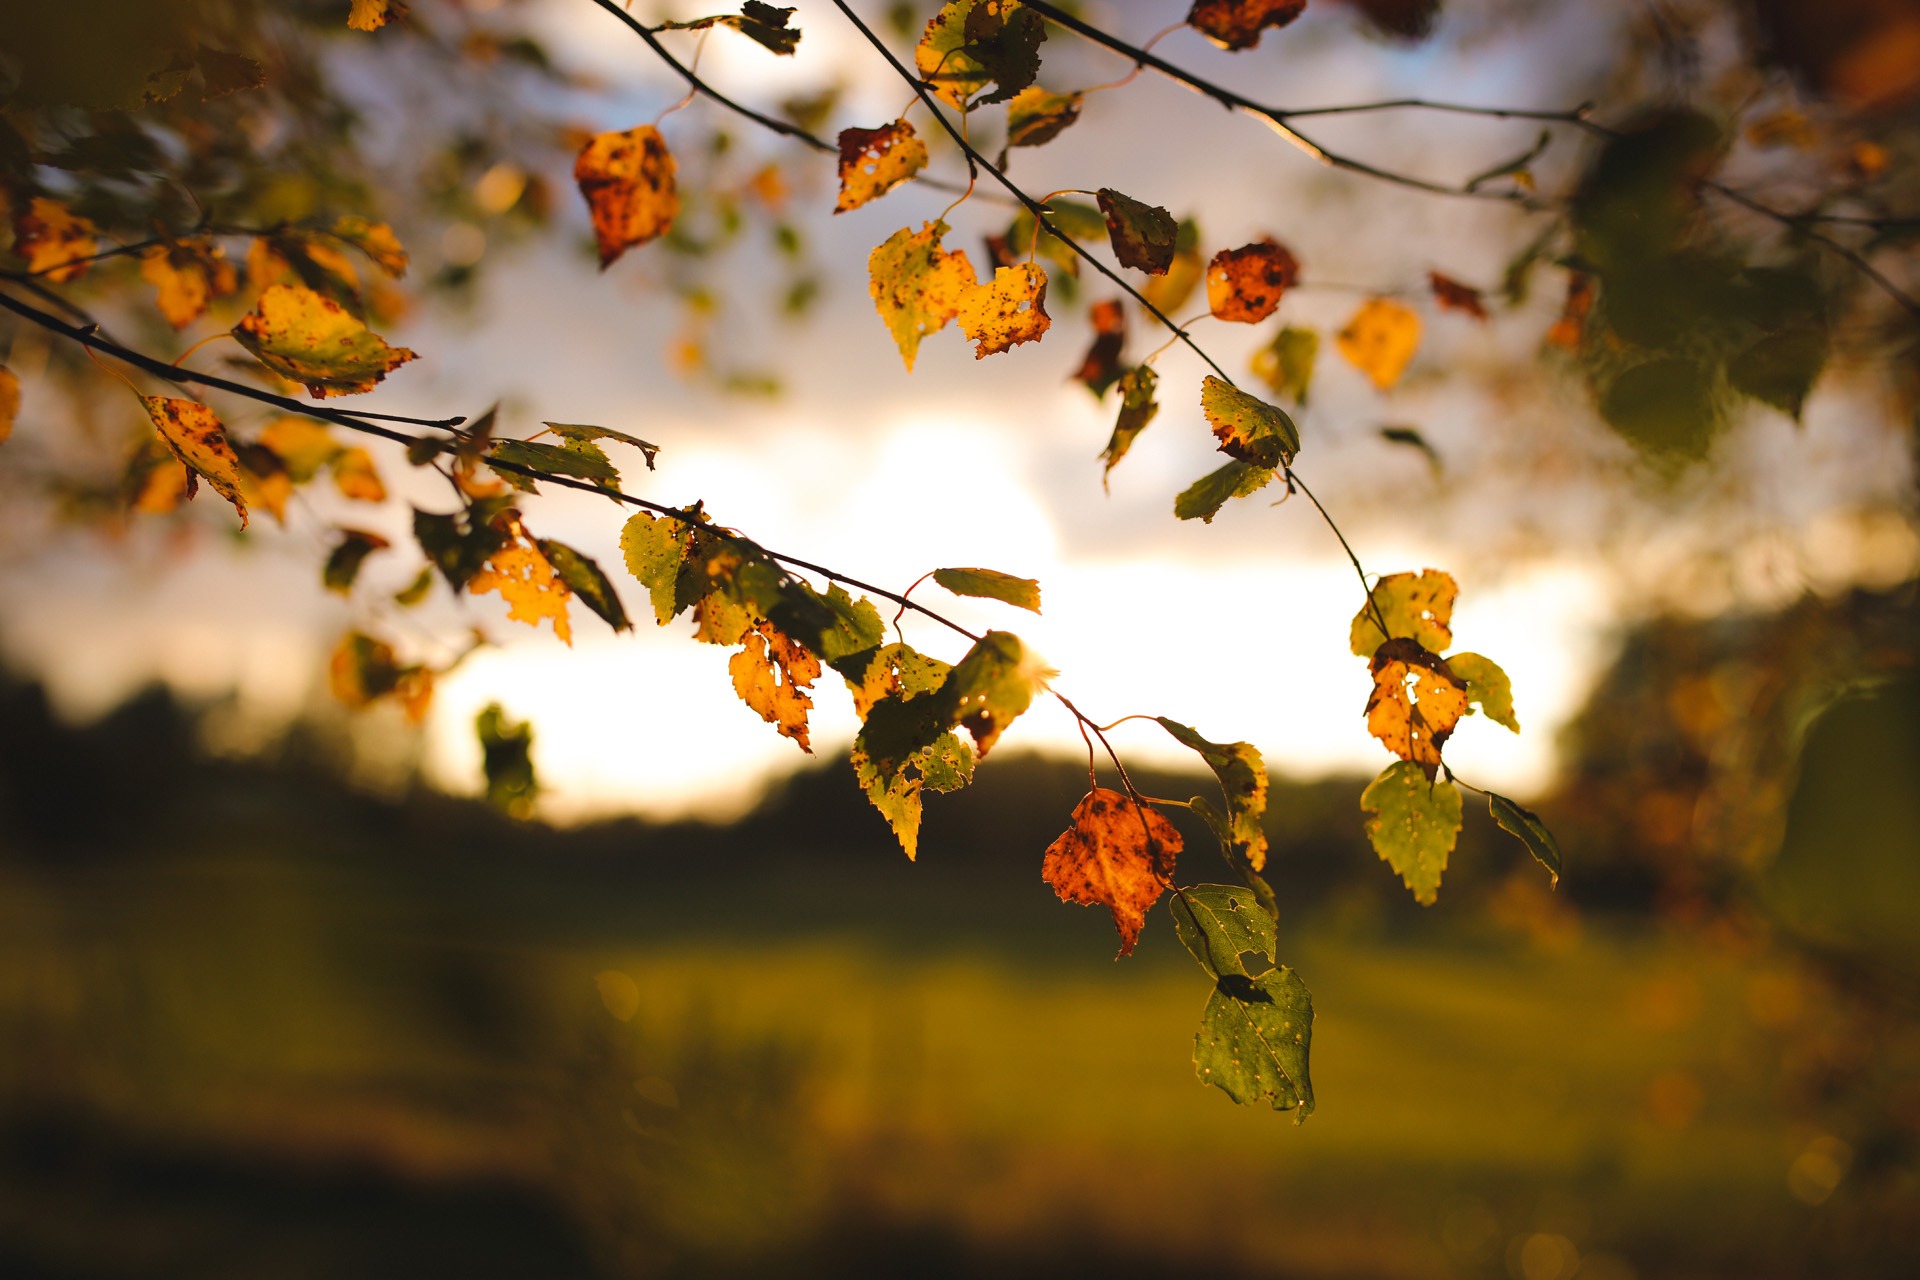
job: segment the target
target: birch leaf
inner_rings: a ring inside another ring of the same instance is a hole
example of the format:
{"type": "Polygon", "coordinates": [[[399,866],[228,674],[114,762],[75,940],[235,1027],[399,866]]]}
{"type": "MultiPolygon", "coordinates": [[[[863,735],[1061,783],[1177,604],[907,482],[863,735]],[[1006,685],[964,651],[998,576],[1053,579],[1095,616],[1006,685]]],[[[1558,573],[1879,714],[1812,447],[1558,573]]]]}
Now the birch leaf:
{"type": "Polygon", "coordinates": [[[1095,787],[1074,808],[1071,827],[1050,845],[1043,860],[1042,877],[1064,902],[1108,907],[1121,940],[1119,956],[1131,955],[1148,912],[1172,878],[1183,841],[1178,831],[1159,811],[1120,792],[1095,787]]]}

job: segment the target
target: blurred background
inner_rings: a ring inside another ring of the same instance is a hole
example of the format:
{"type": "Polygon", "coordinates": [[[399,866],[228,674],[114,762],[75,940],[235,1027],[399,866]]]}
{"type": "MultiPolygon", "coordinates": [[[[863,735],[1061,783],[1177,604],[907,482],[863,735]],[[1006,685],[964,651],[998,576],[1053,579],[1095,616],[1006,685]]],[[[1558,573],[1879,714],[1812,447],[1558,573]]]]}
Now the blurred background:
{"type": "MultiPolygon", "coordinates": [[[[1134,957],[1116,964],[1106,915],[1061,905],[1037,872],[1087,779],[1072,720],[1036,705],[964,793],[930,800],[918,862],[907,862],[845,763],[856,720],[835,689],[819,695],[811,759],[733,699],[722,652],[671,627],[615,637],[578,611],[572,648],[445,590],[409,605],[408,505],[445,499],[376,444],[384,502],[313,489],[241,535],[208,498],[163,511],[134,482],[144,420],[119,385],[28,325],[5,334],[23,405],[0,463],[0,1270],[28,1277],[929,1275],[1639,1278],[1907,1274],[1920,1270],[1920,543],[1915,517],[1916,318],[1859,267],[1913,296],[1920,193],[1920,8],[1904,0],[1649,4],[1323,3],[1238,56],[1178,29],[1154,51],[1259,98],[1295,107],[1409,96],[1561,110],[1587,101],[1642,152],[1537,122],[1389,112],[1300,121],[1320,142],[1405,175],[1574,197],[1572,214],[1432,195],[1310,164],[1262,127],[1152,77],[1090,96],[1078,125],[1008,168],[1032,192],[1112,185],[1195,220],[1205,253],[1275,234],[1303,264],[1280,321],[1325,335],[1300,421],[1303,469],[1372,572],[1447,567],[1462,583],[1455,635],[1513,674],[1521,735],[1475,718],[1448,747],[1455,768],[1538,809],[1566,849],[1559,889],[1473,806],[1435,907],[1419,908],[1366,845],[1356,798],[1382,760],[1359,715],[1366,681],[1344,635],[1359,593],[1337,545],[1304,505],[1238,501],[1207,527],[1172,520],[1171,497],[1213,464],[1188,354],[1162,357],[1162,415],[1101,487],[1114,402],[1071,380],[1102,287],[1052,264],[1050,339],[979,364],[953,333],[928,340],[910,377],[872,311],[860,262],[892,230],[939,216],[953,193],[909,187],[834,219],[831,164],[699,103],[661,118],[688,201],[676,234],[598,274],[569,166],[584,134],[656,118],[683,86],[591,2],[424,1],[382,32],[348,30],[346,3],[86,4],[0,23],[8,190],[55,190],[105,226],[179,223],[182,190],[217,191],[252,222],[378,211],[414,255],[406,280],[355,282],[368,319],[423,355],[363,402],[381,412],[605,423],[662,445],[658,472],[626,468],[635,492],[708,510],[771,545],[898,589],[937,564],[982,564],[1042,580],[1045,615],[1016,622],[1095,718],[1162,713],[1265,751],[1282,954],[1314,991],[1316,1114],[1306,1123],[1237,1107],[1193,1078],[1190,1042],[1209,985],[1155,914],[1134,957]],[[108,82],[178,20],[269,68],[256,90],[132,109],[108,82]],[[332,697],[326,655],[354,627],[443,672],[424,720],[332,697]],[[1332,335],[1368,295],[1420,308],[1421,347],[1388,393],[1333,354],[1332,335]],[[539,802],[524,820],[485,805],[474,715],[493,702],[530,724],[539,802]],[[390,535],[347,594],[322,590],[319,567],[342,524],[390,535]],[[1429,269],[1481,288],[1487,322],[1432,306],[1429,269]],[[1794,212],[1784,223],[1698,193],[1681,170],[1794,212]],[[1676,352],[1705,381],[1622,382],[1676,352]],[[1775,383],[1756,391],[1739,359],[1766,342],[1775,383]],[[216,125],[247,145],[182,159],[216,125]],[[1593,314],[1568,305],[1582,276],[1601,280],[1593,314]]],[[[802,4],[795,58],[713,31],[700,72],[747,102],[824,133],[891,120],[907,93],[827,5],[802,4]]],[[[131,261],[69,290],[132,344],[173,357],[193,342],[153,316],[131,261]]],[[[550,492],[526,504],[528,520],[617,567],[619,517],[590,496],[550,492]]],[[[1181,797],[1213,786],[1137,724],[1114,734],[1145,792],[1181,797]]],[[[1118,79],[1130,64],[1054,32],[1041,81],[1056,91],[1118,79]]],[[[1200,323],[1202,345],[1257,388],[1274,328],[1200,323]]],[[[1185,16],[1180,4],[1115,3],[1074,9],[1137,44],[1185,16]]],[[[946,216],[979,264],[1014,212],[982,195],[946,216]]],[[[903,51],[934,8],[855,6],[903,51]]],[[[1194,827],[1181,879],[1232,878],[1194,827]]],[[[958,602],[968,625],[1010,625],[991,603],[958,602]]],[[[1134,360],[1160,341],[1135,315],[1134,360]]],[[[931,173],[964,171],[936,141],[931,173]]]]}

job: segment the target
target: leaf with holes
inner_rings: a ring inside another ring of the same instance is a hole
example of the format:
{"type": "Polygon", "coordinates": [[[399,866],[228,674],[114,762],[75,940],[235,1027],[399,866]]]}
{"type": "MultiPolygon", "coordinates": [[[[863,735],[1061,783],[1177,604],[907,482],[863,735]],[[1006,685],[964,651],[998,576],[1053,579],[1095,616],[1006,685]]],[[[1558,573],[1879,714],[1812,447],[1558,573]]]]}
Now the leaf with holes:
{"type": "Polygon", "coordinates": [[[1440,751],[1467,709],[1467,686],[1441,658],[1406,638],[1385,641],[1374,655],[1371,665],[1373,684],[1365,709],[1369,732],[1395,754],[1422,767],[1430,774],[1441,764],[1440,751]]]}
{"type": "Polygon", "coordinates": [[[1516,733],[1521,731],[1514,711],[1510,679],[1502,668],[1491,660],[1475,653],[1466,652],[1450,655],[1446,660],[1449,669],[1467,683],[1469,707],[1476,706],[1490,719],[1516,733]]]}
{"type": "Polygon", "coordinates": [[[958,725],[967,729],[974,739],[979,757],[984,760],[1003,731],[1029,706],[1034,695],[1045,690],[1047,682],[1054,674],[1015,634],[989,630],[954,667],[935,697],[943,726],[958,725]]]}
{"type": "Polygon", "coordinates": [[[1362,607],[1350,624],[1350,645],[1353,655],[1371,658],[1383,642],[1391,636],[1410,638],[1431,652],[1444,652],[1453,643],[1450,622],[1458,588],[1451,574],[1429,568],[1416,573],[1406,572],[1382,576],[1370,590],[1370,603],[1362,607]],[[1389,632],[1381,632],[1380,621],[1384,620],[1389,632]]]}
{"type": "Polygon", "coordinates": [[[1131,955],[1148,912],[1172,878],[1183,841],[1175,826],[1155,809],[1118,792],[1095,787],[1074,808],[1071,827],[1048,847],[1043,862],[1043,879],[1064,902],[1108,907],[1121,940],[1119,956],[1131,955]]]}
{"type": "Polygon", "coordinates": [[[1016,345],[1041,339],[1052,323],[1044,308],[1047,286],[1046,272],[1035,262],[997,268],[992,282],[967,291],[961,297],[956,319],[969,340],[976,344],[975,359],[1009,350],[1016,345]]]}
{"type": "Polygon", "coordinates": [[[869,259],[870,291],[878,312],[898,346],[907,370],[911,371],[920,341],[958,317],[963,297],[978,287],[973,267],[963,250],[948,252],[939,243],[949,227],[942,221],[925,223],[918,233],[903,228],[874,250],[869,259]]]}
{"type": "Polygon", "coordinates": [[[411,349],[391,347],[335,301],[309,289],[276,284],[265,290],[254,308],[231,330],[237,340],[274,373],[305,385],[310,395],[318,399],[371,391],[389,372],[417,356],[411,349]]]}
{"type": "Polygon", "coordinates": [[[556,636],[571,646],[571,630],[567,606],[571,592],[544,554],[530,541],[514,540],[492,552],[485,564],[468,582],[467,589],[475,595],[496,590],[509,605],[508,618],[535,627],[544,619],[550,621],[556,636]]]}
{"type": "Polygon", "coordinates": [[[747,706],[810,754],[808,714],[813,704],[808,689],[821,673],[821,664],[815,655],[772,625],[762,622],[745,636],[743,648],[729,660],[728,667],[735,692],[747,706]]]}
{"type": "Polygon", "coordinates": [[[1382,297],[1365,302],[1336,337],[1336,345],[1341,354],[1367,376],[1378,390],[1387,391],[1398,383],[1419,345],[1421,326],[1418,315],[1406,306],[1382,297]]]}
{"type": "Polygon", "coordinates": [[[1300,448],[1299,431],[1289,415],[1209,373],[1203,381],[1201,403],[1221,452],[1243,462],[1268,469],[1290,465],[1300,448]]]}
{"type": "Polygon", "coordinates": [[[658,129],[648,124],[628,130],[598,134],[589,140],[576,157],[574,179],[590,208],[602,270],[613,263],[629,248],[651,241],[669,230],[681,207],[676,185],[677,164],[658,129]]]}
{"type": "Polygon", "coordinates": [[[248,521],[247,508],[242,494],[239,461],[226,437],[223,425],[210,408],[195,401],[182,398],[141,396],[141,403],[169,449],[187,469],[186,497],[194,496],[198,478],[205,478],[215,490],[235,507],[244,529],[248,521]]]}
{"type": "Polygon", "coordinates": [[[619,540],[629,573],[648,590],[658,625],[665,626],[684,606],[678,599],[678,582],[687,551],[686,524],[640,511],[627,520],[619,540]]]}
{"type": "Polygon", "coordinates": [[[1200,31],[1220,48],[1235,51],[1256,47],[1265,29],[1283,27],[1294,21],[1305,10],[1307,0],[1195,0],[1185,20],[1188,25],[1200,31]]]}
{"type": "Polygon", "coordinates": [[[897,120],[875,129],[847,128],[838,135],[840,192],[834,210],[836,214],[861,207],[912,177],[926,167],[929,158],[926,146],[906,120],[897,120]]]}
{"type": "Polygon", "coordinates": [[[1296,1109],[1302,1118],[1315,1107],[1309,1071],[1313,1011],[1310,993],[1292,969],[1277,964],[1274,922],[1245,889],[1204,884],[1176,892],[1169,905],[1179,939],[1215,982],[1196,1037],[1194,1059],[1197,1076],[1243,1105],[1264,1102],[1281,1111],[1296,1109]],[[1244,960],[1249,953],[1260,958],[1257,973],[1244,960]]]}
{"type": "Polygon", "coordinates": [[[1462,794],[1446,779],[1430,779],[1418,764],[1404,759],[1389,766],[1366,788],[1360,803],[1369,816],[1365,830],[1376,853],[1400,875],[1420,904],[1430,905],[1437,900],[1437,889],[1463,823],[1462,794]]]}
{"type": "Polygon", "coordinates": [[[940,586],[957,595],[995,599],[1035,613],[1040,613],[1040,587],[1037,581],[1018,577],[990,569],[968,568],[944,568],[933,571],[933,579],[940,586]]]}
{"type": "Polygon", "coordinates": [[[1156,276],[1167,274],[1174,258],[1179,227],[1174,218],[1164,209],[1144,203],[1109,188],[1101,188],[1096,194],[1114,252],[1121,264],[1156,276]]]}
{"type": "Polygon", "coordinates": [[[1209,309],[1217,319],[1253,324],[1265,319],[1275,311],[1285,291],[1297,282],[1300,266],[1291,252],[1269,239],[1234,249],[1222,250],[1213,257],[1207,268],[1206,283],[1209,309]]]}

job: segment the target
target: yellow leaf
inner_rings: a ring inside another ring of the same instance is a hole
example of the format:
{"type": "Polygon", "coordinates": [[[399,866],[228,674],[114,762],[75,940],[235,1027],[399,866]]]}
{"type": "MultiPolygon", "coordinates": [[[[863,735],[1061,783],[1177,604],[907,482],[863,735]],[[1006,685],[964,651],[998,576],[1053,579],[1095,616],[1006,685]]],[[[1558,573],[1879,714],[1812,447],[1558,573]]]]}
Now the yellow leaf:
{"type": "Polygon", "coordinates": [[[361,306],[361,279],[352,259],[342,249],[305,232],[287,231],[255,238],[249,245],[246,262],[249,285],[258,293],[278,284],[311,289],[344,305],[357,309],[361,306]]]}
{"type": "Polygon", "coordinates": [[[264,291],[255,307],[232,330],[235,337],[273,372],[303,384],[315,399],[369,391],[397,366],[417,357],[410,349],[392,347],[334,301],[307,289],[277,284],[264,291]]]}
{"type": "Polygon", "coordinates": [[[1096,787],[1081,800],[1073,812],[1073,825],[1050,845],[1043,860],[1043,878],[1064,902],[1108,906],[1121,939],[1120,956],[1131,954],[1149,911],[1171,879],[1183,842],[1178,830],[1158,811],[1119,792],[1096,787]]]}
{"type": "Polygon", "coordinates": [[[1468,707],[1468,686],[1447,667],[1446,662],[1410,639],[1396,638],[1382,644],[1372,660],[1373,689],[1366,706],[1368,728],[1391,752],[1426,769],[1430,777],[1441,761],[1440,750],[1468,707]]]}
{"type": "Polygon", "coordinates": [[[898,120],[872,130],[849,128],[838,135],[840,193],[834,210],[835,214],[858,208],[912,177],[927,165],[929,158],[926,146],[906,120],[898,120]]]}
{"type": "Polygon", "coordinates": [[[163,515],[175,510],[188,498],[188,484],[192,474],[178,460],[160,438],[153,436],[147,438],[129,463],[123,483],[131,509],[144,514],[163,515]]]}
{"type": "Polygon", "coordinates": [[[143,406],[171,451],[189,470],[187,496],[191,498],[195,489],[194,475],[204,477],[238,512],[243,528],[247,523],[247,509],[241,491],[238,459],[227,441],[221,422],[208,406],[189,399],[140,396],[143,406]]]}
{"type": "Polygon", "coordinates": [[[398,0],[352,0],[348,23],[351,29],[370,32],[378,30],[394,19],[407,14],[407,7],[398,0]]]}
{"type": "Polygon", "coordinates": [[[946,252],[939,243],[948,227],[943,221],[925,223],[919,233],[903,228],[872,252],[869,259],[870,289],[877,311],[896,341],[907,369],[911,371],[920,341],[958,316],[963,297],[978,287],[974,270],[964,251],[946,252]]]}
{"type": "Polygon", "coordinates": [[[1370,590],[1369,600],[1356,614],[1350,625],[1350,647],[1355,656],[1370,658],[1389,637],[1409,637],[1428,650],[1441,653],[1452,645],[1450,622],[1458,591],[1456,580],[1444,571],[1428,568],[1417,573],[1401,572],[1382,576],[1370,590]],[[1383,620],[1388,630],[1384,634],[1380,627],[1383,620]]]}
{"type": "Polygon", "coordinates": [[[141,256],[141,276],[157,290],[156,305],[163,316],[175,330],[183,329],[204,314],[210,298],[233,293],[237,286],[236,272],[218,245],[208,241],[188,241],[169,246],[153,246],[141,256]]]}
{"type": "Polygon", "coordinates": [[[649,241],[667,232],[680,208],[675,182],[676,163],[658,129],[647,124],[626,131],[602,133],[591,138],[579,153],[575,165],[575,180],[590,209],[603,270],[629,248],[649,241]]]}
{"type": "Polygon", "coordinates": [[[5,441],[12,432],[21,402],[20,379],[8,368],[0,364],[0,442],[5,441]]]}
{"type": "Polygon", "coordinates": [[[744,647],[730,658],[728,666],[735,692],[747,706],[811,754],[807,717],[812,705],[807,689],[823,670],[816,656],[770,623],[762,622],[744,636],[744,647]]]}
{"type": "Polygon", "coordinates": [[[86,218],[73,214],[57,201],[35,196],[26,209],[17,212],[14,219],[15,239],[14,252],[27,260],[28,273],[59,284],[79,278],[89,264],[86,260],[98,251],[97,228],[86,218]]]}
{"type": "Polygon", "coordinates": [[[1337,336],[1336,343],[1341,354],[1370,378],[1378,390],[1389,390],[1398,382],[1418,347],[1421,327],[1418,315],[1408,307],[1384,298],[1375,298],[1366,302],[1337,336]]]}
{"type": "Polygon", "coordinates": [[[239,462],[239,489],[249,508],[265,509],[282,525],[285,521],[285,508],[293,490],[293,480],[283,460],[269,448],[259,444],[239,446],[236,450],[239,462]]]}
{"type": "Polygon", "coordinates": [[[1048,276],[1036,262],[997,268],[992,282],[967,291],[960,299],[957,321],[969,340],[976,342],[976,359],[1005,351],[1018,344],[1039,340],[1051,325],[1044,307],[1048,276]]]}
{"type": "Polygon", "coordinates": [[[325,426],[307,419],[288,416],[276,419],[260,433],[257,441],[280,457],[295,483],[305,483],[342,450],[325,426]]]}
{"type": "Polygon", "coordinates": [[[551,620],[555,634],[567,644],[572,644],[567,602],[571,593],[544,555],[536,547],[525,541],[515,541],[494,552],[480,572],[469,581],[468,588],[474,595],[497,590],[509,606],[508,618],[537,627],[542,618],[551,620]]]}
{"type": "Polygon", "coordinates": [[[388,224],[373,222],[363,217],[350,215],[338,218],[331,229],[333,235],[351,245],[364,254],[389,276],[396,278],[403,277],[409,264],[409,255],[388,224]]]}
{"type": "Polygon", "coordinates": [[[378,503],[386,500],[387,493],[369,453],[358,446],[339,449],[332,459],[333,476],[338,490],[349,499],[378,503]]]}

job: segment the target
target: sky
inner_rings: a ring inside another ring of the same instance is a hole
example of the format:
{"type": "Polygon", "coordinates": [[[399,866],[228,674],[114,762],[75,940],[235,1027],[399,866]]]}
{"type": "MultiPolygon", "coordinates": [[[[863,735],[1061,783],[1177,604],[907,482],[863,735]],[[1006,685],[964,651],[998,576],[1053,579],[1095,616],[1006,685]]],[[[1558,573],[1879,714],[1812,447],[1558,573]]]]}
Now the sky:
{"type": "MultiPolygon", "coordinates": [[[[970,627],[1016,630],[1060,673],[1055,686],[1097,720],[1164,714],[1218,740],[1251,740],[1276,770],[1299,776],[1378,770],[1387,757],[1365,731],[1366,665],[1345,643],[1362,590],[1338,545],[1304,500],[1241,499],[1209,526],[1173,520],[1172,495],[1219,462],[1198,410],[1199,361],[1176,348],[1160,359],[1163,411],[1103,490],[1098,460],[1114,408],[1068,380],[1089,335],[1066,307],[1046,341],[977,363],[956,330],[930,337],[909,376],[865,296],[865,254],[899,227],[938,217],[951,196],[907,187],[847,216],[831,217],[831,161],[822,158],[800,222],[829,284],[818,313],[798,327],[756,312],[773,260],[751,252],[727,269],[723,354],[783,377],[779,399],[733,397],[674,377],[663,358],[680,321],[660,297],[657,248],[636,250],[602,275],[562,244],[490,249],[471,309],[420,312],[389,336],[423,354],[359,407],[398,413],[475,413],[498,398],[508,432],[529,435],[541,420],[601,423],[661,445],[657,472],[616,455],[632,492],[706,510],[768,546],[898,590],[939,565],[990,567],[1041,581],[1041,617],[920,586],[914,596],[970,627]]],[[[1579,708],[1625,625],[1656,610],[1766,607],[1804,590],[1900,580],[1920,561],[1909,526],[1884,514],[1911,472],[1898,431],[1861,431],[1884,411],[1871,388],[1839,377],[1821,385],[1800,428],[1776,417],[1745,422],[1707,479],[1654,485],[1595,420],[1577,386],[1539,365],[1539,337],[1558,306],[1558,280],[1488,326],[1426,309],[1422,349],[1403,384],[1385,396],[1323,346],[1298,463],[1373,573],[1445,567],[1460,581],[1455,647],[1491,655],[1511,674],[1522,735],[1472,717],[1447,746],[1462,779],[1530,798],[1551,783],[1556,732],[1579,708]],[[1379,439],[1386,424],[1416,424],[1444,465],[1379,439]]],[[[376,555],[351,602],[317,588],[330,518],[404,537],[404,504],[373,513],[317,493],[282,531],[259,519],[243,544],[202,527],[184,556],[179,535],[140,531],[118,548],[60,540],[3,569],[11,597],[35,602],[0,619],[0,644],[76,717],[93,716],[156,676],[199,696],[234,692],[248,722],[272,726],[312,705],[332,640],[349,624],[385,627],[423,656],[449,651],[476,624],[493,640],[442,683],[419,743],[428,775],[454,791],[477,785],[473,716],[491,700],[534,722],[546,817],[731,815],[806,756],[733,698],[723,649],[691,643],[686,621],[655,628],[634,583],[623,589],[639,630],[617,637],[577,607],[573,647],[505,620],[495,601],[436,597],[414,614],[381,603],[412,577],[415,561],[376,555]]],[[[1084,119],[1051,148],[1015,156],[1013,175],[1032,191],[1106,186],[1201,217],[1207,251],[1276,234],[1301,258],[1305,284],[1282,305],[1281,320],[1335,331],[1368,292],[1417,291],[1430,267],[1490,285],[1528,231],[1510,210],[1404,192],[1319,169],[1260,126],[1149,77],[1090,99],[1084,119]]],[[[1619,36],[1613,7],[1564,5],[1510,20],[1484,5],[1414,50],[1363,39],[1329,6],[1235,60],[1182,31],[1157,46],[1164,56],[1290,106],[1412,94],[1558,107],[1595,89],[1619,36]]],[[[850,79],[837,127],[892,119],[906,93],[822,4],[800,4],[801,56],[787,61],[722,31],[707,43],[701,73],[756,105],[770,105],[832,64],[850,79]]],[[[1398,114],[1322,123],[1317,136],[1391,167],[1457,180],[1529,147],[1534,126],[1398,114]]],[[[539,10],[557,57],[617,87],[589,108],[599,129],[650,121],[680,95],[609,16],[582,2],[539,10]]],[[[617,568],[621,510],[591,495],[550,492],[526,506],[528,524],[617,568]]],[[[1085,752],[1066,712],[1044,700],[1007,732],[997,754],[1085,752]]],[[[813,744],[823,757],[844,751],[858,723],[831,672],[816,685],[813,744]]],[[[1057,38],[1042,49],[1053,89],[1114,79],[1125,67],[1057,38]]],[[[1237,377],[1270,327],[1200,322],[1193,333],[1237,377]]],[[[1113,734],[1129,763],[1193,763],[1156,725],[1133,721],[1113,734]]],[[[979,237],[1009,216],[980,197],[947,217],[979,265],[979,237]]],[[[1141,40],[1172,19],[1165,6],[1111,5],[1112,29],[1141,40]]],[[[428,506],[445,504],[393,455],[378,453],[390,485],[428,506]]],[[[965,645],[909,616],[906,639],[951,660],[965,645]]],[[[1559,144],[1542,164],[1543,181],[1577,163],[1579,152],[1559,144]]],[[[586,220],[562,178],[563,214],[577,239],[586,220]]],[[[1135,320],[1136,356],[1159,342],[1135,320]]],[[[662,120],[670,145],[687,121],[662,120]]]]}

